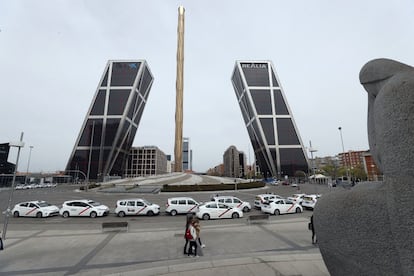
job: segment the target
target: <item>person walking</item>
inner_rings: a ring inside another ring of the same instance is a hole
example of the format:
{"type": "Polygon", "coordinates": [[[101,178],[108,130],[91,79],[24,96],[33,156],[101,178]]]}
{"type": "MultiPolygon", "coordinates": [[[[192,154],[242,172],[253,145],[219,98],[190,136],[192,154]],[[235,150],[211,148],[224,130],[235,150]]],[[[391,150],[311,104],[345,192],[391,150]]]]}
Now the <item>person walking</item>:
{"type": "Polygon", "coordinates": [[[195,218],[194,221],[194,226],[196,230],[197,236],[197,240],[199,244],[201,247],[202,248],[206,247],[204,246],[206,245],[202,243],[200,236],[201,226],[198,218],[195,218]]]}
{"type": "Polygon", "coordinates": [[[315,231],[313,219],[313,214],[310,219],[309,227],[312,232],[312,244],[316,244],[317,242],[317,240],[315,236],[316,236],[315,233],[315,231]]]}
{"type": "Polygon", "coordinates": [[[198,257],[197,252],[197,233],[196,229],[194,225],[195,224],[195,220],[193,220],[189,226],[189,227],[186,232],[186,237],[189,241],[189,243],[188,256],[192,255],[194,257],[198,257]]]}
{"type": "Polygon", "coordinates": [[[189,250],[190,249],[186,247],[188,246],[190,240],[187,237],[187,232],[189,228],[194,217],[193,214],[188,214],[186,218],[185,234],[184,235],[185,240],[184,251],[184,255],[188,254],[189,250]]]}

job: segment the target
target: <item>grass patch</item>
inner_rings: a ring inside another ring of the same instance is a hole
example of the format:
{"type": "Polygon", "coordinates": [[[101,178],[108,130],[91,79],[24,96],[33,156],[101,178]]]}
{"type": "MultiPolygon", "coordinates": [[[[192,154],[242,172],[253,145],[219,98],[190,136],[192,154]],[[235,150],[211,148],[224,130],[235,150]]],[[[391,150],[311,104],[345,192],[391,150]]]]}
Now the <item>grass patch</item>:
{"type": "Polygon", "coordinates": [[[249,183],[225,184],[207,184],[197,185],[199,184],[193,185],[174,185],[164,184],[162,190],[161,188],[161,192],[184,192],[205,191],[214,191],[231,190],[235,190],[235,185],[237,185],[237,189],[243,189],[260,188],[265,186],[265,183],[261,182],[247,182],[249,183]]]}
{"type": "MultiPolygon", "coordinates": [[[[96,183],[89,183],[88,188],[89,189],[98,188],[96,187],[101,187],[101,185],[96,183]]],[[[85,190],[85,184],[82,184],[82,186],[80,186],[79,190],[85,190]]]]}

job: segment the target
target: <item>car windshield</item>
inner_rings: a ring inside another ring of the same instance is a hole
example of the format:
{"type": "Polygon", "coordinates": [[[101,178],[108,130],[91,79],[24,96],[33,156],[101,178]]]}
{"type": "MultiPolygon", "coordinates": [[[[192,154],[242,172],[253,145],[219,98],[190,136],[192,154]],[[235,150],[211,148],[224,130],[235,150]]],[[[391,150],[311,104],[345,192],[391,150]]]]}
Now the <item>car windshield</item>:
{"type": "Polygon", "coordinates": [[[152,203],[146,200],[143,200],[143,203],[147,205],[152,205],[152,203]]]}
{"type": "Polygon", "coordinates": [[[46,207],[51,205],[46,202],[39,202],[38,205],[40,207],[46,207]]]}
{"type": "Polygon", "coordinates": [[[98,206],[102,205],[98,202],[91,201],[87,203],[91,204],[90,205],[94,206],[98,206]]]}

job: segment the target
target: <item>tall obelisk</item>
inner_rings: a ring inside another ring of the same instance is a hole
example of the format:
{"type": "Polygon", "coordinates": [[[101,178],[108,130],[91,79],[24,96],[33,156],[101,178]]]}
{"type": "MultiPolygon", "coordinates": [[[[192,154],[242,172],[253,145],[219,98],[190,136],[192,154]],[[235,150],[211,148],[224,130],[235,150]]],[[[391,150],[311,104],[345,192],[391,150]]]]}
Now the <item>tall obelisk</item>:
{"type": "Polygon", "coordinates": [[[175,131],[175,146],[174,151],[175,157],[174,162],[175,172],[182,172],[182,160],[183,126],[183,79],[184,57],[184,16],[185,10],[183,6],[178,7],[178,23],[177,32],[178,36],[177,55],[177,64],[176,87],[176,103],[175,124],[176,122],[175,131]]]}

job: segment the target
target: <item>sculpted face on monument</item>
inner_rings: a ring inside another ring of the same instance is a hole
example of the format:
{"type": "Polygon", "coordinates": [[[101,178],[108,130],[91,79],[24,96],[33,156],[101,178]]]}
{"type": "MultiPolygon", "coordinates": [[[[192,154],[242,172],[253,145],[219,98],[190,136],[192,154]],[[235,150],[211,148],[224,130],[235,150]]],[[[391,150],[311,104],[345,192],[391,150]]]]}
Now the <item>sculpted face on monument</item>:
{"type": "Polygon", "coordinates": [[[377,165],[385,175],[406,174],[413,171],[414,155],[408,154],[414,139],[413,121],[414,97],[414,68],[396,61],[388,59],[375,59],[364,65],[360,72],[360,82],[368,93],[368,135],[371,152],[377,165]]]}
{"type": "Polygon", "coordinates": [[[414,68],[396,61],[388,59],[375,59],[364,65],[360,72],[360,82],[368,93],[368,136],[371,154],[384,176],[384,180],[379,182],[361,182],[350,190],[338,189],[321,197],[314,211],[315,230],[322,256],[331,275],[414,275],[414,137],[414,68]]]}

